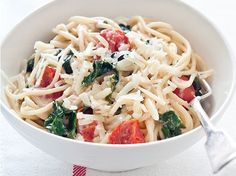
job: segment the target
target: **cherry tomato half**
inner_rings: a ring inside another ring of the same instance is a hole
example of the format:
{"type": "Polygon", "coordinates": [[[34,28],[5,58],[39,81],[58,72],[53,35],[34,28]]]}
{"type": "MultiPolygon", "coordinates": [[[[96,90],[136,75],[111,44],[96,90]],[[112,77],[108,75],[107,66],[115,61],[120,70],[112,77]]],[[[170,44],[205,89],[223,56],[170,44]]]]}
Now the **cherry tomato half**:
{"type": "MultiPolygon", "coordinates": [[[[85,125],[80,126],[78,125],[77,128],[77,132],[81,134],[86,142],[92,142],[94,137],[94,132],[97,125],[97,124],[94,120],[92,123],[85,125]]],[[[93,110],[90,108],[83,109],[85,108],[83,107],[80,108],[76,111],[78,112],[82,112],[85,114],[93,114],[93,110]],[[83,112],[84,110],[86,112],[83,112]]],[[[77,125],[78,123],[78,121],[77,119],[77,125]]]]}
{"type": "MultiPolygon", "coordinates": [[[[195,97],[195,90],[192,84],[191,86],[184,89],[181,89],[177,88],[173,91],[177,96],[186,101],[189,102],[195,97]]],[[[188,79],[188,77],[186,76],[181,76],[180,80],[181,79],[187,81],[188,79]]]]}
{"type": "MultiPolygon", "coordinates": [[[[40,86],[43,87],[47,87],[52,81],[55,75],[56,69],[50,66],[46,66],[43,74],[41,82],[40,81],[40,86]]],[[[46,98],[50,98],[54,100],[55,99],[60,98],[58,97],[62,96],[63,92],[61,91],[62,92],[57,92],[50,94],[45,95],[46,98]]]]}
{"type": "Polygon", "coordinates": [[[108,43],[109,45],[109,49],[113,52],[118,51],[121,46],[124,45],[128,45],[126,46],[129,50],[130,46],[128,38],[123,31],[116,29],[104,29],[106,30],[102,30],[100,34],[108,43]]]}
{"type": "Polygon", "coordinates": [[[140,143],[144,143],[145,141],[144,136],[139,126],[139,121],[137,120],[130,120],[122,123],[114,129],[109,137],[108,142],[108,143],[113,144],[129,144],[140,143]]]}
{"type": "Polygon", "coordinates": [[[54,70],[56,69],[50,66],[46,66],[44,71],[40,85],[42,87],[47,87],[52,81],[55,75],[56,70],[54,70]]]}
{"type": "Polygon", "coordinates": [[[93,141],[94,136],[94,132],[97,125],[95,121],[92,122],[92,123],[85,125],[80,128],[83,128],[79,130],[79,133],[83,136],[84,140],[84,141],[91,142],[93,141]]]}

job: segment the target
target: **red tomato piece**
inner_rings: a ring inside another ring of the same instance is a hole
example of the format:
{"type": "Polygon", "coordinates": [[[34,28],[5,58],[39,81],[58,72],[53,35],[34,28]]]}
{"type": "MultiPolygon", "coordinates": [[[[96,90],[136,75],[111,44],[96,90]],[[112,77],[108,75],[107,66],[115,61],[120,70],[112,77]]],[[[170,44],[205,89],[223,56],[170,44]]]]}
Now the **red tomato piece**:
{"type": "Polygon", "coordinates": [[[88,142],[92,142],[94,137],[94,133],[96,126],[97,125],[95,121],[93,121],[93,122],[87,125],[83,126],[81,130],[79,130],[79,133],[83,136],[84,140],[84,141],[88,142]]]}
{"type": "MultiPolygon", "coordinates": [[[[43,87],[47,87],[52,81],[55,75],[56,69],[50,66],[46,66],[43,74],[42,79],[40,83],[40,86],[43,87]]],[[[46,98],[50,98],[55,99],[60,98],[58,97],[62,96],[63,92],[61,91],[62,92],[57,92],[50,94],[45,95],[46,98]]]]}
{"type": "MultiPolygon", "coordinates": [[[[79,126],[78,124],[77,128],[77,132],[81,134],[86,142],[92,142],[94,137],[94,132],[97,124],[94,120],[93,122],[87,125],[79,126]]],[[[77,112],[82,112],[84,111],[84,107],[82,107],[78,109],[77,112]]],[[[89,111],[84,114],[93,114],[92,108],[91,111],[89,108],[89,111]]],[[[78,123],[78,118],[77,120],[77,125],[78,123]]]]}
{"type": "Polygon", "coordinates": [[[102,30],[100,34],[108,43],[109,45],[109,49],[113,52],[118,51],[121,46],[123,45],[127,45],[128,50],[130,47],[129,41],[128,38],[123,31],[116,29],[104,29],[106,30],[102,30]]]}
{"type": "MultiPolygon", "coordinates": [[[[195,97],[195,90],[192,84],[191,86],[184,89],[181,89],[177,88],[173,91],[177,96],[186,101],[189,102],[195,97]]],[[[186,76],[181,76],[180,80],[181,79],[187,81],[188,79],[188,77],[186,76]]]]}
{"type": "Polygon", "coordinates": [[[52,81],[55,75],[56,70],[55,69],[55,68],[48,66],[46,66],[44,71],[40,85],[42,87],[47,87],[52,81]]]}
{"type": "Polygon", "coordinates": [[[94,58],[94,60],[100,60],[101,58],[101,56],[95,55],[94,58]]]}
{"type": "Polygon", "coordinates": [[[143,143],[145,142],[144,135],[141,130],[139,126],[139,121],[134,119],[132,120],[126,121],[117,126],[112,132],[108,139],[108,143],[113,144],[128,144],[143,143]]]}
{"type": "Polygon", "coordinates": [[[77,112],[82,112],[84,108],[83,107],[79,107],[81,108],[77,109],[77,112]]]}
{"type": "Polygon", "coordinates": [[[50,98],[54,100],[62,96],[63,92],[61,91],[59,92],[57,92],[50,94],[45,95],[46,98],[50,98]]]}

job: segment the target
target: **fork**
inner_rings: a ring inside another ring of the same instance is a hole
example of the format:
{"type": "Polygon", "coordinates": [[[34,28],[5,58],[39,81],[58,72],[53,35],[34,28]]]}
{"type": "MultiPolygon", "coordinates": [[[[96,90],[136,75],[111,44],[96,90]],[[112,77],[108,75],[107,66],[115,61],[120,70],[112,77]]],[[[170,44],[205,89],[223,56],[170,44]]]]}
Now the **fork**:
{"type": "Polygon", "coordinates": [[[228,135],[224,132],[215,128],[210,121],[208,116],[202,107],[200,101],[209,97],[212,93],[211,87],[209,85],[206,80],[202,79],[203,80],[200,80],[203,87],[203,95],[201,96],[196,96],[189,104],[193,107],[197,114],[203,128],[206,134],[207,140],[206,138],[205,146],[206,150],[211,166],[213,170],[213,173],[217,173],[229,163],[236,158],[236,145],[228,135]]]}

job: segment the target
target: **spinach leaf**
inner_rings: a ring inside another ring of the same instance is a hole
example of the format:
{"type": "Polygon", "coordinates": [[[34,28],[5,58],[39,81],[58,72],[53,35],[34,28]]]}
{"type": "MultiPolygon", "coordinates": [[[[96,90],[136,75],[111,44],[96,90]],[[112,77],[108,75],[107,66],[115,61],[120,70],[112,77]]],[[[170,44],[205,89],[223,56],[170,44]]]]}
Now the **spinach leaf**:
{"type": "Polygon", "coordinates": [[[112,93],[111,93],[105,97],[105,100],[111,103],[115,102],[114,101],[114,98],[112,98],[112,93]]]}
{"type": "Polygon", "coordinates": [[[202,95],[201,88],[202,90],[201,84],[199,78],[196,77],[194,81],[193,80],[193,84],[192,84],[195,90],[195,96],[201,96],[202,95]]]}
{"type": "MultiPolygon", "coordinates": [[[[74,55],[74,53],[70,50],[69,52],[64,59],[64,64],[63,62],[62,66],[67,74],[72,74],[73,72],[72,68],[71,67],[71,60],[74,55]]],[[[62,50],[63,49],[58,49],[57,53],[54,55],[57,56],[62,50]]],[[[57,59],[60,60],[61,56],[57,59]]]]}
{"type": "Polygon", "coordinates": [[[119,56],[118,57],[118,59],[116,55],[117,55],[119,54],[116,52],[114,52],[111,54],[111,58],[114,58],[112,59],[117,58],[118,61],[120,61],[126,58],[124,56],[129,54],[123,54],[119,56]]]}
{"type": "Polygon", "coordinates": [[[61,118],[54,118],[53,122],[51,123],[50,130],[51,133],[61,136],[65,136],[65,127],[63,123],[63,119],[61,118]]]}
{"type": "Polygon", "coordinates": [[[90,107],[84,106],[83,110],[83,114],[93,114],[93,109],[90,107]]]}
{"type": "Polygon", "coordinates": [[[161,129],[166,139],[167,138],[168,138],[176,136],[181,134],[181,128],[185,128],[178,116],[176,115],[174,111],[168,111],[166,112],[160,116],[160,122],[161,122],[163,126],[162,129],[161,129]]]}
{"type": "Polygon", "coordinates": [[[70,138],[75,138],[76,136],[76,112],[71,110],[67,110],[66,112],[65,110],[64,123],[65,125],[67,130],[66,131],[66,136],[70,138]]]}
{"type": "Polygon", "coordinates": [[[93,64],[93,70],[88,76],[84,77],[83,81],[82,82],[83,85],[86,86],[87,86],[93,83],[93,82],[96,78],[105,74],[112,71],[119,73],[118,72],[113,66],[113,65],[108,62],[104,61],[95,61],[93,64]]]}
{"type": "Polygon", "coordinates": [[[114,115],[118,115],[121,114],[122,110],[122,108],[118,108],[114,115]]]}
{"type": "Polygon", "coordinates": [[[124,59],[124,55],[122,55],[118,57],[118,61],[120,61],[124,59]]]}
{"type": "Polygon", "coordinates": [[[123,23],[119,24],[120,28],[126,33],[130,32],[131,31],[131,27],[129,25],[121,24],[123,23]]]}
{"type": "Polygon", "coordinates": [[[117,53],[118,52],[114,52],[111,54],[111,58],[115,58],[115,56],[117,53]]]}
{"type": "Polygon", "coordinates": [[[49,115],[47,119],[45,120],[44,124],[45,128],[49,130],[52,133],[57,135],[71,138],[75,138],[76,136],[76,111],[69,110],[62,107],[62,103],[55,101],[53,104],[53,110],[49,115]]]}
{"type": "Polygon", "coordinates": [[[30,71],[31,73],[34,67],[34,58],[32,58],[28,60],[27,63],[26,72],[30,73],[30,71]]]}
{"type": "Polygon", "coordinates": [[[110,79],[111,83],[111,88],[113,92],[115,89],[116,84],[119,82],[119,74],[117,70],[114,70],[114,74],[112,75],[110,79]]]}
{"type": "Polygon", "coordinates": [[[63,123],[63,119],[64,111],[61,105],[62,104],[58,102],[54,102],[53,105],[53,112],[51,112],[46,120],[45,119],[44,125],[51,133],[56,134],[62,136],[65,134],[65,128],[63,123]]]}
{"type": "Polygon", "coordinates": [[[62,65],[64,69],[67,74],[72,74],[73,73],[73,69],[72,71],[70,60],[71,58],[67,59],[66,59],[63,64],[64,65],[62,65]]]}
{"type": "Polygon", "coordinates": [[[60,48],[59,48],[55,54],[55,56],[59,56],[57,55],[64,49],[60,48]]]}
{"type": "Polygon", "coordinates": [[[72,74],[73,72],[72,68],[71,67],[71,59],[74,55],[72,51],[70,51],[67,55],[65,59],[64,58],[64,62],[63,65],[62,65],[64,69],[67,74],[72,74]]]}
{"type": "MultiPolygon", "coordinates": [[[[114,73],[110,78],[112,92],[115,90],[116,86],[116,85],[119,81],[119,74],[117,70],[115,70],[114,73]]],[[[113,101],[114,103],[114,99],[112,97],[112,93],[110,93],[110,94],[106,96],[105,100],[112,103],[113,101]]]]}
{"type": "Polygon", "coordinates": [[[146,40],[145,44],[148,45],[150,44],[150,40],[146,40]]]}

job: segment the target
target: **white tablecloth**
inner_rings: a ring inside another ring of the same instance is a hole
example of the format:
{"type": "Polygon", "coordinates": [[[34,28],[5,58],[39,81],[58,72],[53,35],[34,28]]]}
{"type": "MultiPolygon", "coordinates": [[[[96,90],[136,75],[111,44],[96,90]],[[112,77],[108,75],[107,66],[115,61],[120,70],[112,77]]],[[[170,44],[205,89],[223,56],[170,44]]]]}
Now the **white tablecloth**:
{"type": "MultiPolygon", "coordinates": [[[[72,172],[72,165],[58,160],[42,152],[30,144],[23,138],[7,123],[5,119],[0,116],[0,176],[19,176],[23,175],[38,176],[50,176],[54,175],[61,176],[70,176],[72,172]]],[[[107,173],[91,170],[86,171],[88,176],[106,176],[111,175],[134,176],[153,176],[157,175],[174,176],[181,176],[185,175],[200,176],[211,175],[211,172],[207,157],[203,146],[204,144],[204,139],[203,139],[185,152],[161,164],[127,172],[117,173],[107,173]]],[[[234,51],[236,51],[236,2],[233,0],[214,0],[183,0],[187,3],[204,13],[212,22],[216,24],[223,33],[230,44],[234,51]]],[[[10,29],[25,16],[37,8],[49,2],[49,0],[0,0],[0,21],[1,25],[0,32],[0,42],[3,38],[10,29]]],[[[225,113],[224,118],[217,126],[227,131],[236,141],[235,125],[236,123],[236,110],[235,106],[236,102],[236,97],[232,97],[233,100],[230,106],[225,113]]],[[[218,175],[227,176],[231,176],[236,175],[236,161],[230,165],[218,175]]]]}

